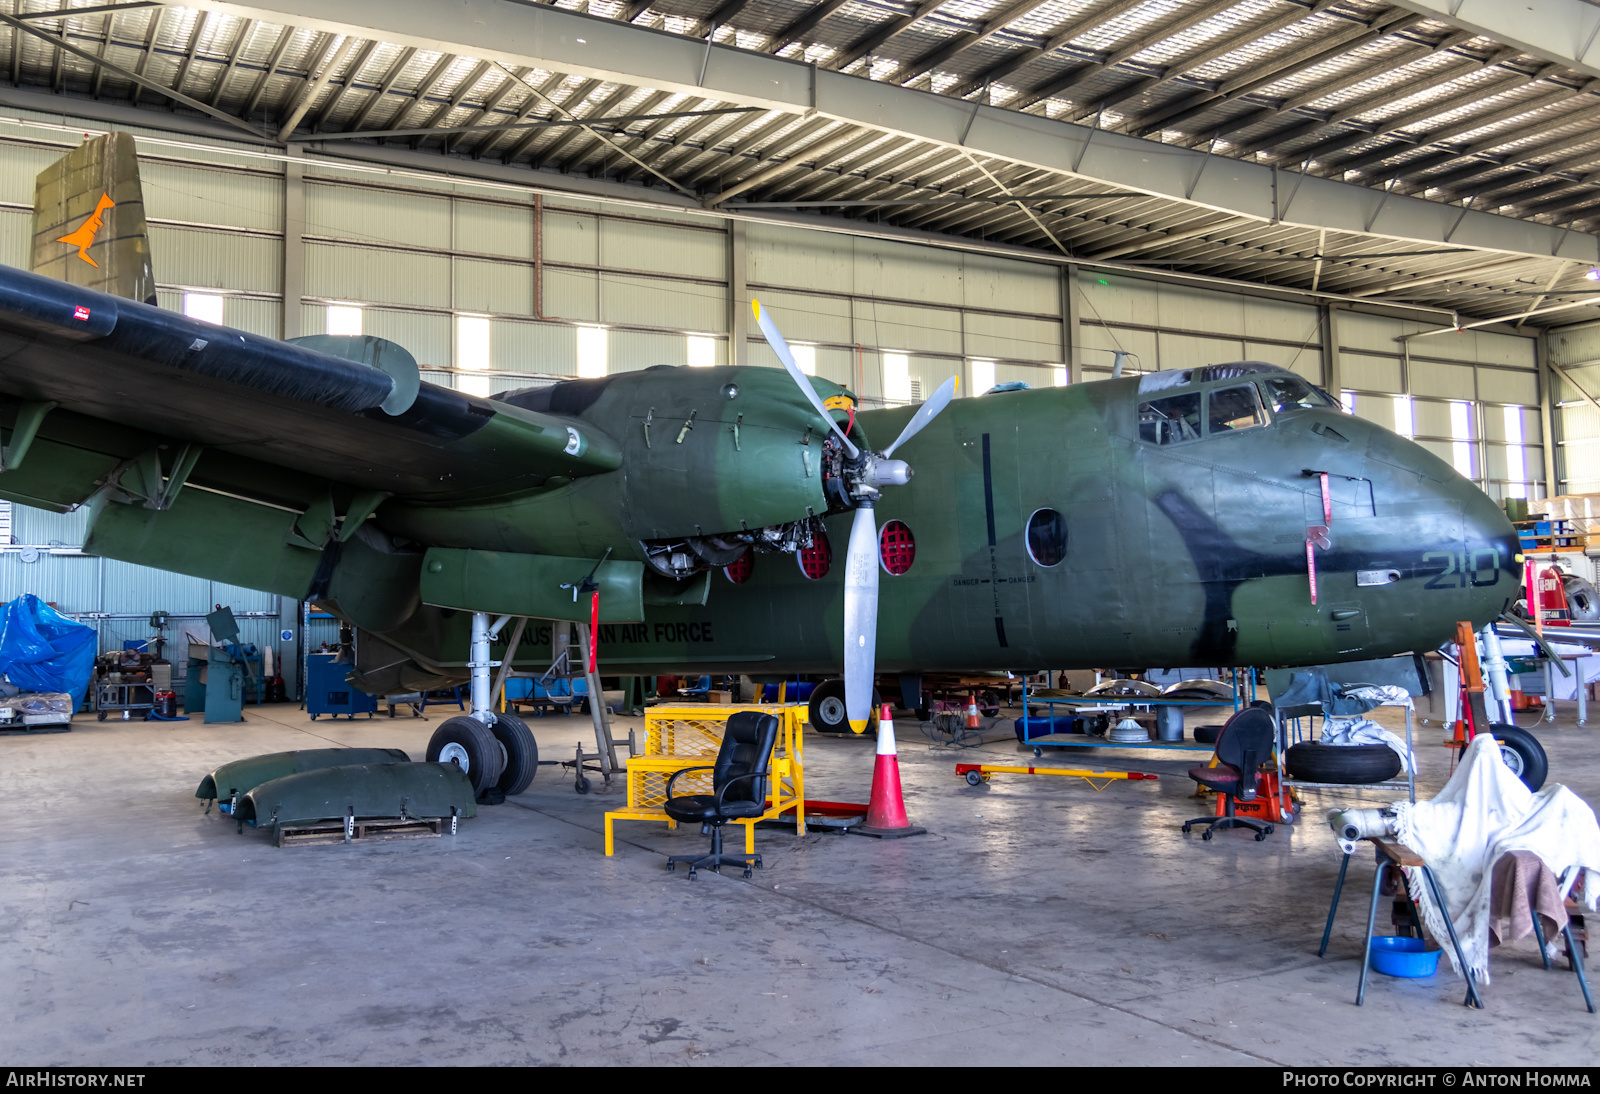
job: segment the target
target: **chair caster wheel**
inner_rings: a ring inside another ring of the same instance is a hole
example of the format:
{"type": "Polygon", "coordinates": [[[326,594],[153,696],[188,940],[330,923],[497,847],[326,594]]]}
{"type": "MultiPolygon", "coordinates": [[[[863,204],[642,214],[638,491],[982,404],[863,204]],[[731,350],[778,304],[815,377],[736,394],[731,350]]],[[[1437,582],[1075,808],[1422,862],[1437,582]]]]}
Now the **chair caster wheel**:
{"type": "Polygon", "coordinates": [[[1203,840],[1210,841],[1213,837],[1213,832],[1210,830],[1208,830],[1204,832],[1203,831],[1202,836],[1203,840]]]}
{"type": "Polygon", "coordinates": [[[591,788],[590,780],[584,777],[580,777],[574,784],[575,792],[581,795],[588,794],[591,788]]]}
{"type": "Polygon", "coordinates": [[[1033,756],[1037,758],[1042,757],[1043,753],[1042,748],[1038,747],[1034,747],[1032,750],[1033,756]]]}
{"type": "Polygon", "coordinates": [[[1267,825],[1264,829],[1264,834],[1270,835],[1275,831],[1275,827],[1272,825],[1267,825]]]}
{"type": "Polygon", "coordinates": [[[1189,834],[1191,830],[1191,825],[1186,823],[1182,827],[1182,834],[1189,834]]]}
{"type": "Polygon", "coordinates": [[[697,874],[695,870],[691,869],[688,874],[688,879],[692,881],[697,879],[697,874]]]}
{"type": "Polygon", "coordinates": [[[669,861],[666,865],[666,869],[670,872],[675,872],[675,863],[669,861]]]}
{"type": "Polygon", "coordinates": [[[743,873],[743,878],[749,879],[753,877],[753,873],[750,868],[746,868],[743,873]]]}
{"type": "Polygon", "coordinates": [[[1267,833],[1263,832],[1256,833],[1254,838],[1258,842],[1264,841],[1266,837],[1267,833]]]}
{"type": "Polygon", "coordinates": [[[968,784],[975,787],[981,784],[982,780],[982,776],[977,771],[970,771],[965,774],[965,779],[968,784]]]}

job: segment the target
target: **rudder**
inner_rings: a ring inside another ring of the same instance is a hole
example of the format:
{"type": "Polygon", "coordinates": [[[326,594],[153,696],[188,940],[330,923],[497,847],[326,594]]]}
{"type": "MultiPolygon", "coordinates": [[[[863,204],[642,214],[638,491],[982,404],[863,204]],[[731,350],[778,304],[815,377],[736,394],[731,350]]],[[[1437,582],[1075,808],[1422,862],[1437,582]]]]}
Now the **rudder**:
{"type": "Polygon", "coordinates": [[[129,133],[111,133],[90,139],[37,176],[31,269],[34,273],[146,303],[157,303],[146,217],[134,139],[129,133]]]}

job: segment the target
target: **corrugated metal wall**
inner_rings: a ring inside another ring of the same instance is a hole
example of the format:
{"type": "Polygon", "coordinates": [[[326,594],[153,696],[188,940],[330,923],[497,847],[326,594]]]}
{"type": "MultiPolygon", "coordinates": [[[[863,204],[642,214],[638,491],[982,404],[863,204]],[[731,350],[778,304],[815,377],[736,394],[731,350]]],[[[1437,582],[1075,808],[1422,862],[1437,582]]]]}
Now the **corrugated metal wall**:
{"type": "Polygon", "coordinates": [[[1551,373],[1553,415],[1552,426],[1556,441],[1557,471],[1564,484],[1566,493],[1600,492],[1600,410],[1596,409],[1592,398],[1600,393],[1600,323],[1589,322],[1551,330],[1547,337],[1548,360],[1554,368],[1551,373]]]}

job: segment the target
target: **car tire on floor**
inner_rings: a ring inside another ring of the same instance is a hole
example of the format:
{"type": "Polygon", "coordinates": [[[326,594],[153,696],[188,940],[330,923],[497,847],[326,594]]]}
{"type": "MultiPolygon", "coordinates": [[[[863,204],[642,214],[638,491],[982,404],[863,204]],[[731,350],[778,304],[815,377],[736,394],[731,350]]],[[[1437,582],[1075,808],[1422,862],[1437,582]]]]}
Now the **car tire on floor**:
{"type": "Polygon", "coordinates": [[[1392,748],[1381,744],[1349,745],[1328,745],[1305,740],[1290,747],[1284,757],[1285,769],[1291,778],[1320,783],[1366,784],[1383,782],[1395,777],[1402,769],[1402,759],[1392,748]]]}

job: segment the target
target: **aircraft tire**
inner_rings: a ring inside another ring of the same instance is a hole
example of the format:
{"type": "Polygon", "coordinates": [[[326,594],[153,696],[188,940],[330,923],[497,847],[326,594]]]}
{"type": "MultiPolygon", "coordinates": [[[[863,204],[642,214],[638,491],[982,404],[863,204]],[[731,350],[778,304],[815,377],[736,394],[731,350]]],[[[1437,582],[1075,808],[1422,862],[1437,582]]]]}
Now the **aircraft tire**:
{"type": "Polygon", "coordinates": [[[1490,726],[1490,731],[1501,746],[1501,754],[1507,765],[1531,791],[1540,791],[1548,776],[1548,757],[1540,742],[1532,733],[1518,727],[1502,723],[1495,723],[1490,726]]]}
{"type": "Polygon", "coordinates": [[[1337,746],[1305,741],[1291,746],[1285,754],[1285,769],[1292,778],[1319,783],[1365,784],[1383,782],[1396,776],[1402,769],[1401,757],[1385,744],[1337,746]]]}
{"type": "Polygon", "coordinates": [[[1563,579],[1563,590],[1567,600],[1571,620],[1575,622],[1593,622],[1600,619],[1600,594],[1592,583],[1576,575],[1565,575],[1563,579]]]}
{"type": "Polygon", "coordinates": [[[489,729],[475,719],[468,716],[455,716],[443,722],[431,737],[427,752],[427,762],[452,762],[463,768],[472,780],[474,791],[479,794],[496,786],[503,766],[501,747],[489,729]]]}
{"type": "MultiPolygon", "coordinates": [[[[844,704],[845,696],[843,679],[831,679],[820,684],[813,690],[808,707],[808,719],[815,732],[844,736],[852,736],[844,704]]],[[[871,713],[866,733],[875,732],[878,720],[877,713],[881,703],[878,690],[874,687],[871,713]]]]}
{"type": "Polygon", "coordinates": [[[537,772],[538,760],[537,743],[527,724],[518,716],[506,712],[496,715],[496,721],[491,730],[506,752],[506,765],[495,785],[506,796],[521,794],[527,789],[537,772]]]}

